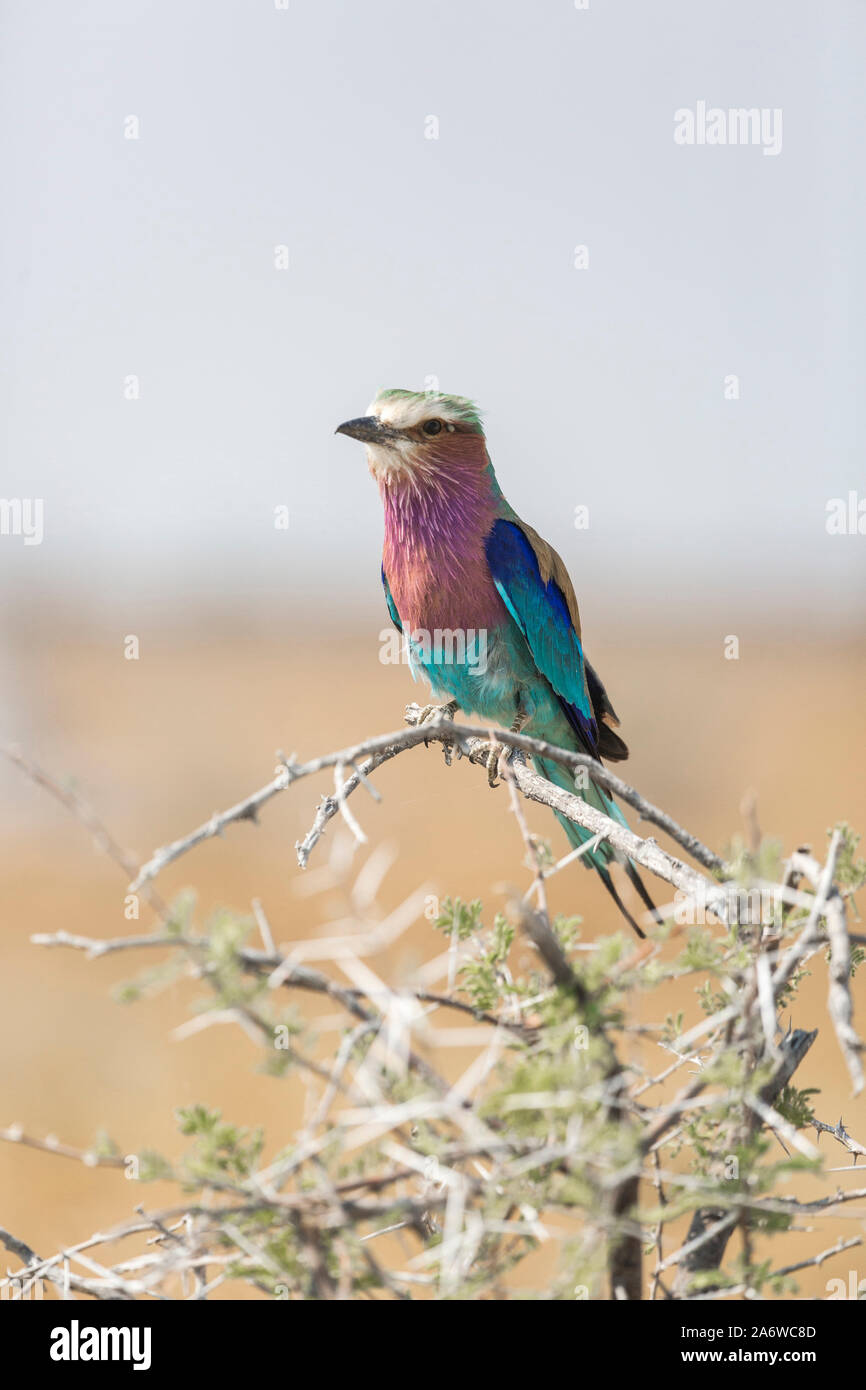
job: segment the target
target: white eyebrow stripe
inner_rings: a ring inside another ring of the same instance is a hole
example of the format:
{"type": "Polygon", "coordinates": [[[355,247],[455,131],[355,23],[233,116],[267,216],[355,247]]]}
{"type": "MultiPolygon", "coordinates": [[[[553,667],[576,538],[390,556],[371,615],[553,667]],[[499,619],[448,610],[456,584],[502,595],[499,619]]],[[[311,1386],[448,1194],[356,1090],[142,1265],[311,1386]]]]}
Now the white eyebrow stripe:
{"type": "Polygon", "coordinates": [[[465,423],[465,415],[445,401],[434,396],[427,397],[420,392],[417,396],[374,399],[368,407],[368,413],[375,416],[384,423],[397,428],[407,429],[418,425],[427,418],[438,418],[450,423],[465,423]]]}
{"type": "Polygon", "coordinates": [[[382,422],[398,428],[410,428],[419,424],[431,414],[432,403],[425,400],[402,399],[398,398],[371,402],[369,409],[371,414],[376,415],[382,422]]]}

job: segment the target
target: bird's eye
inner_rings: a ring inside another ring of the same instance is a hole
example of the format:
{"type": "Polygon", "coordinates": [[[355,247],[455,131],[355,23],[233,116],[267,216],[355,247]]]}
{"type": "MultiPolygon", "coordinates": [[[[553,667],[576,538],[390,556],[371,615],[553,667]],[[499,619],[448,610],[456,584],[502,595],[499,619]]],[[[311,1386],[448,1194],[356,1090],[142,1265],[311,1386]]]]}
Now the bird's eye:
{"type": "Polygon", "coordinates": [[[423,424],[423,430],[426,434],[431,436],[436,435],[442,430],[442,422],[438,419],[430,419],[423,424]]]}

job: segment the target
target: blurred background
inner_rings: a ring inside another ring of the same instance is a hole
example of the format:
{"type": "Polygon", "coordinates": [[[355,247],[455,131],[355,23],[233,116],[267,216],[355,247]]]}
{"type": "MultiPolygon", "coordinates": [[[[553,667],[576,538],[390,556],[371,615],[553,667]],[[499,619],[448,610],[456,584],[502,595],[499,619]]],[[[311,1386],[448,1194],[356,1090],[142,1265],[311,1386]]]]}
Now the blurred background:
{"type": "MultiPolygon", "coordinates": [[[[499,479],[513,506],[560,550],[576,583],[588,652],[611,692],[632,751],[626,777],[717,849],[742,831],[742,798],[753,790],[765,835],[820,852],[835,821],[866,827],[863,585],[866,574],[862,408],[864,195],[857,162],[863,127],[864,8],[856,3],[624,3],[350,0],[26,5],[0,5],[2,403],[4,499],[43,503],[41,544],[5,525],[0,538],[0,734],[93,804],[119,841],[141,858],[270,779],[277,748],[308,757],[400,725],[405,701],[425,698],[404,668],[381,662],[380,505],[359,446],[332,434],[385,384],[456,391],[480,402],[499,479]],[[782,147],[676,145],[674,112],[701,103],[782,111],[782,147]],[[827,530],[839,498],[847,521],[827,530]]],[[[202,1099],[241,1123],[266,1123],[273,1148],[285,1143],[304,1104],[302,1083],[257,1075],[253,1044],[226,1029],[173,1039],[197,991],[184,985],[125,1011],[110,988],[148,962],[125,956],[94,962],[30,945],[33,931],[117,935],[143,928],[123,918],[125,881],[63,809],[6,763],[0,766],[0,880],[3,886],[0,1122],[85,1147],[102,1126],[130,1153],[145,1145],[176,1153],[173,1107],[202,1099]]],[[[356,804],[371,842],[397,855],[381,892],[384,912],[420,885],[499,906],[509,884],[527,881],[516,825],[480,777],[420,750],[381,771],[382,804],[356,804]]],[[[165,895],[194,886],[202,913],[261,899],[280,942],[307,937],[345,909],[338,886],[303,879],[292,847],[308,827],[326,780],[302,784],[163,875],[165,895]]],[[[0,1222],[43,1253],[128,1216],[134,1201],[121,1175],[0,1144],[0,1222]]],[[[824,1027],[797,1080],[824,1088],[817,1113],[866,1141],[866,1104],[852,1099],[835,1043],[824,1027]]],[[[577,866],[554,883],[552,907],[583,916],[587,936],[618,927],[602,889],[577,866]]],[[[393,974],[440,949],[422,918],[378,968],[393,974]]],[[[802,993],[794,1027],[825,1018],[821,971],[802,993]]],[[[531,822],[563,851],[559,829],[539,812],[531,822]]],[[[828,1272],[810,1270],[800,1287],[821,1295],[828,1272]]],[[[690,985],[671,1004],[699,1017],[690,985]]],[[[791,1235],[784,1256],[818,1248],[791,1235]]],[[[822,1224],[828,1246],[850,1223],[822,1224]]]]}

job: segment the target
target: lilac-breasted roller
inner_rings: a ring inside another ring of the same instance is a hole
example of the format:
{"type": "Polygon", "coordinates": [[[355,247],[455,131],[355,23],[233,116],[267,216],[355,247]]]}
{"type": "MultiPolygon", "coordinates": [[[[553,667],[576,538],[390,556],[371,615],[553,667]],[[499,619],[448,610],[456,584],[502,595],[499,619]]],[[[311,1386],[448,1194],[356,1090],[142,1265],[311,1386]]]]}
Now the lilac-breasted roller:
{"type": "MultiPolygon", "coordinates": [[[[498,484],[488,452],[479,412],[470,400],[441,392],[379,391],[366,416],[341,423],[337,432],[365,442],[371,473],[379,485],[385,516],[382,580],[391,619],[407,639],[413,674],[422,669],[448,717],[461,709],[513,731],[520,730],[558,746],[619,762],[629,751],[615,729],[619,722],[603,685],[584,655],[576,594],[561,558],[508,504],[498,484]],[[465,637],[455,661],[454,633],[465,637]],[[448,634],[448,642],[437,642],[437,634],[448,634]]],[[[593,780],[579,787],[566,769],[546,758],[535,758],[535,767],[544,777],[626,825],[625,818],[611,796],[593,780]]],[[[639,935],[644,934],[625,908],[609,874],[612,860],[621,863],[650,911],[654,908],[634,865],[604,840],[584,855],[639,935]]],[[[573,847],[594,838],[590,832],[559,815],[573,847]]]]}

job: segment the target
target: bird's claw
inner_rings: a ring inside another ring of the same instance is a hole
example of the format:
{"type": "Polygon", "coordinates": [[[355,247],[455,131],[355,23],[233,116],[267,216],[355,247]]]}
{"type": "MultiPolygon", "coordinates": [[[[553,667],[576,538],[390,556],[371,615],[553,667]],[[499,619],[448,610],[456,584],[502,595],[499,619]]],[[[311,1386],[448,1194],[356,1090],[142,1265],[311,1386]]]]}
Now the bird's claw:
{"type": "Polygon", "coordinates": [[[459,709],[458,701],[452,700],[442,705],[435,703],[427,704],[419,709],[415,721],[419,725],[424,723],[442,719],[452,720],[459,709]]]}
{"type": "Polygon", "coordinates": [[[513,750],[495,740],[486,740],[478,746],[472,759],[482,763],[487,767],[488,785],[492,788],[496,787],[499,778],[505,775],[503,770],[513,750]]]}
{"type": "MultiPolygon", "coordinates": [[[[452,700],[443,705],[433,703],[420,707],[414,703],[406,706],[405,713],[406,722],[416,726],[428,723],[439,723],[445,720],[452,720],[459,709],[458,701],[452,700]]],[[[442,742],[443,752],[446,764],[450,767],[454,750],[454,745],[452,741],[447,739],[442,742]]],[[[429,747],[429,742],[425,737],[424,741],[425,747],[429,747]]]]}

